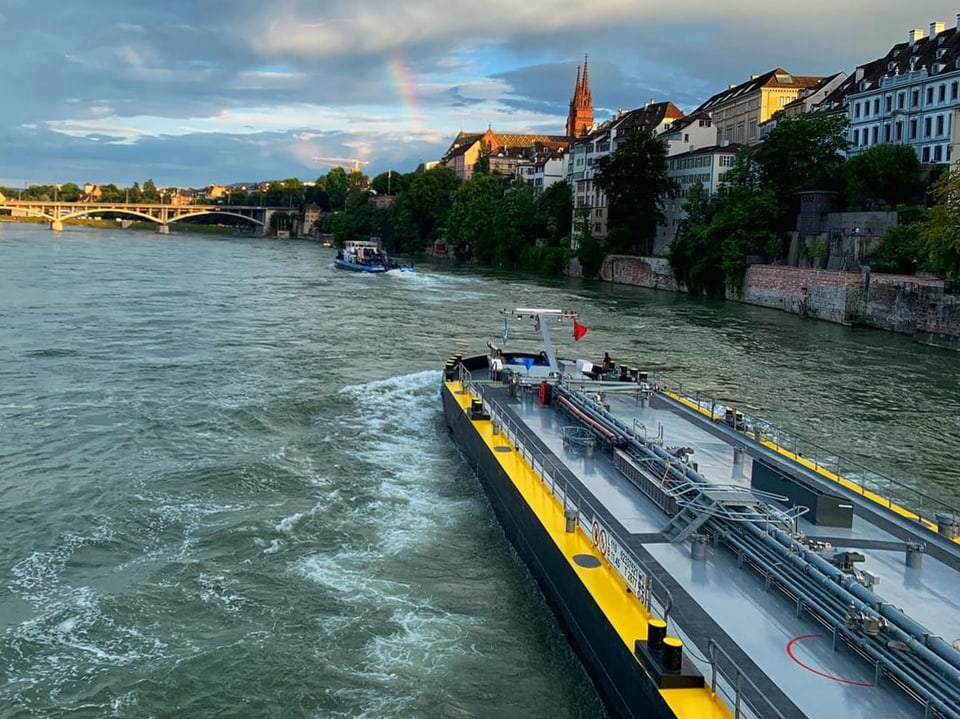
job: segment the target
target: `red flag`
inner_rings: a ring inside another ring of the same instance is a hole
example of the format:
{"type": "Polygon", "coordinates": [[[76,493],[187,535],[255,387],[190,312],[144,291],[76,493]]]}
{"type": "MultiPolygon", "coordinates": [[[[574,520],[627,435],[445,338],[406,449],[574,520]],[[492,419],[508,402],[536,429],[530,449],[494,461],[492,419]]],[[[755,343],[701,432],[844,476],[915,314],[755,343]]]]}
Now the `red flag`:
{"type": "Polygon", "coordinates": [[[578,341],[587,333],[588,329],[587,327],[581,324],[574,318],[573,327],[573,337],[575,341],[578,341]]]}

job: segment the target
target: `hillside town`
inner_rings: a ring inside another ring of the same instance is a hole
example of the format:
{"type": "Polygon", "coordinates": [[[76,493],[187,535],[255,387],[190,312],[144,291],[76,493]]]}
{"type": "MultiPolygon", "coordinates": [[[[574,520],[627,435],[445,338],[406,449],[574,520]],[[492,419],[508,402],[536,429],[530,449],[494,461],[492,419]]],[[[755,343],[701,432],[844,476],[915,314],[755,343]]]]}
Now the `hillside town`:
{"type": "MultiPolygon", "coordinates": [[[[615,152],[620,141],[643,129],[662,140],[669,159],[668,175],[679,185],[679,193],[665,201],[666,222],[659,227],[652,254],[664,255],[685,215],[684,207],[689,186],[698,180],[709,194],[715,191],[740,147],[760,145],[781,118],[817,113],[845,115],[848,120],[849,156],[887,142],[910,147],[923,164],[948,164],[956,154],[960,102],[960,31],[934,20],[927,29],[912,28],[882,56],[828,76],[801,75],[778,67],[752,76],[715,93],[687,114],[669,100],[650,100],[641,107],[620,112],[599,122],[595,117],[586,56],[578,71],[564,136],[506,134],[489,128],[484,132],[459,132],[438,164],[453,168],[459,180],[469,179],[483,146],[491,150],[491,171],[512,175],[540,190],[562,180],[572,185],[575,213],[574,235],[585,217],[589,217],[593,236],[600,240],[607,236],[607,200],[595,181],[601,160],[615,152]]],[[[870,229],[879,236],[886,228],[879,225],[870,229]]],[[[855,219],[849,230],[860,227],[855,219]]]]}

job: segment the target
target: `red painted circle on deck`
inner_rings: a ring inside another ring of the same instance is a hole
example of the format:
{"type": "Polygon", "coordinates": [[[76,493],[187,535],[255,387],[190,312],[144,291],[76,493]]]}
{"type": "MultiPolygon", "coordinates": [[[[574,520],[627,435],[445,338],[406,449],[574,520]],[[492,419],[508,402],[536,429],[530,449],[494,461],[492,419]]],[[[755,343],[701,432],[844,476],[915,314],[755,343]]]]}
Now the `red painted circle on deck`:
{"type": "Polygon", "coordinates": [[[816,669],[806,664],[796,657],[793,651],[794,645],[799,642],[807,639],[823,637],[819,634],[803,634],[794,637],[788,641],[785,648],[787,654],[797,665],[814,674],[839,683],[855,686],[868,687],[874,687],[873,683],[849,679],[829,674],[816,669]]]}

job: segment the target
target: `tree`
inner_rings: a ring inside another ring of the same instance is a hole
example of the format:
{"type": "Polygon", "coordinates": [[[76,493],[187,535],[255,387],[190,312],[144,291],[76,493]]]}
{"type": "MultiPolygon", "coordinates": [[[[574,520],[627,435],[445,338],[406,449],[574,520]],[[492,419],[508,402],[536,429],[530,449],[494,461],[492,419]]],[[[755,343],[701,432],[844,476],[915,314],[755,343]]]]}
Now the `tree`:
{"type": "Polygon", "coordinates": [[[397,236],[403,250],[409,252],[420,252],[425,245],[438,238],[443,230],[451,204],[457,181],[453,170],[439,165],[423,173],[414,173],[410,180],[408,189],[398,198],[393,207],[393,215],[397,236]]]}
{"type": "Polygon", "coordinates": [[[160,201],[160,194],[153,180],[148,178],[143,184],[142,193],[142,197],[145,202],[155,203],[160,201]]]}
{"type": "Polygon", "coordinates": [[[341,167],[337,167],[330,170],[324,178],[322,184],[330,203],[330,209],[335,211],[345,209],[348,186],[349,185],[346,171],[341,167]]]}
{"type": "Polygon", "coordinates": [[[613,154],[600,160],[600,172],[595,183],[607,194],[609,213],[607,246],[610,252],[634,251],[644,255],[652,251],[657,226],[666,220],[663,210],[664,198],[672,195],[676,190],[674,182],[667,175],[666,151],[662,142],[646,132],[639,132],[622,143],[613,154]]]}
{"type": "Polygon", "coordinates": [[[494,261],[496,244],[493,237],[493,221],[496,212],[498,183],[494,176],[487,174],[475,174],[471,179],[461,184],[454,193],[451,207],[447,219],[447,228],[448,234],[461,251],[474,258],[481,263],[489,265],[494,261]]]}
{"type": "Polygon", "coordinates": [[[690,294],[723,295],[725,282],[722,270],[722,244],[715,241],[710,232],[710,224],[719,209],[719,203],[704,187],[702,182],[697,181],[689,188],[684,209],[686,217],[679,225],[676,236],[669,247],[668,258],[677,280],[686,286],[690,294]]]}
{"type": "Polygon", "coordinates": [[[882,239],[875,256],[870,263],[871,269],[880,272],[904,274],[913,274],[918,268],[919,260],[923,253],[921,242],[921,223],[899,224],[888,229],[882,239]]]}
{"type": "Polygon", "coordinates": [[[391,170],[375,176],[370,184],[371,188],[379,195],[400,195],[406,190],[410,182],[410,176],[391,170]]]}
{"type": "Polygon", "coordinates": [[[536,204],[540,225],[539,229],[548,245],[557,245],[565,238],[569,238],[571,231],[573,203],[571,186],[565,182],[556,182],[549,186],[537,197],[536,204]]]}
{"type": "Polygon", "coordinates": [[[960,165],[955,163],[948,170],[942,173],[930,189],[935,203],[931,211],[930,219],[921,228],[919,234],[919,246],[924,255],[930,269],[942,277],[956,277],[960,271],[960,165]]]}
{"type": "Polygon", "coordinates": [[[537,222],[538,218],[534,196],[533,187],[524,183],[519,183],[511,187],[500,201],[496,203],[493,232],[494,248],[494,264],[499,267],[514,269],[519,269],[522,265],[521,258],[526,248],[535,246],[537,222]]]}
{"type": "Polygon", "coordinates": [[[774,191],[761,185],[761,173],[753,152],[746,147],[735,155],[733,166],[724,176],[715,196],[709,197],[702,188],[688,196],[688,217],[670,248],[670,261],[675,273],[692,294],[702,293],[711,296],[723,296],[727,288],[740,292],[747,265],[746,256],[756,254],[780,256],[783,250],[783,242],[775,228],[779,210],[779,204],[774,191]]]}
{"type": "Polygon", "coordinates": [[[574,224],[577,241],[577,249],[575,255],[580,263],[583,278],[595,279],[599,274],[604,258],[604,249],[593,235],[589,208],[582,208],[577,210],[577,220],[574,224]]]}
{"type": "Polygon", "coordinates": [[[922,167],[913,149],[907,146],[886,143],[871,147],[859,154],[849,158],[843,167],[843,177],[846,201],[849,206],[863,207],[877,199],[892,208],[900,205],[917,203],[922,197],[925,186],[922,176],[922,167]]]}
{"type": "Polygon", "coordinates": [[[844,161],[843,152],[850,146],[846,136],[848,121],[845,115],[816,113],[780,119],[756,152],[756,161],[759,167],[761,184],[773,191],[780,208],[776,230],[785,231],[791,228],[799,208],[799,192],[810,190],[839,190],[841,186],[841,172],[844,161]]]}

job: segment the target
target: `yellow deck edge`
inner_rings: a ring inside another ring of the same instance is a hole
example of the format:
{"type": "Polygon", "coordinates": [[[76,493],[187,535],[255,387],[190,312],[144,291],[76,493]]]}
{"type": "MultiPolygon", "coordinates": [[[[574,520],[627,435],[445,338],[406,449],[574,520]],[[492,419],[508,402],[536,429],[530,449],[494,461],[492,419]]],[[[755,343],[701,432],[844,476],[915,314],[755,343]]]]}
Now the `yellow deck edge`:
{"type": "MultiPolygon", "coordinates": [[[[579,525],[574,533],[567,533],[563,506],[505,434],[493,434],[493,420],[472,420],[473,426],[498,462],[563,554],[569,564],[631,652],[637,639],[646,639],[648,621],[652,616],[636,595],[629,591],[624,580],[599,552],[591,539],[579,525]],[[573,561],[574,555],[591,555],[600,560],[601,566],[594,569],[581,567],[573,561]],[[497,452],[494,447],[508,445],[515,451],[497,452]]],[[[666,689],[659,692],[678,719],[728,719],[734,716],[722,700],[710,690],[707,676],[707,686],[697,689],[666,689]]],[[[466,417],[473,395],[458,381],[446,381],[446,390],[457,400],[466,417]]]]}

